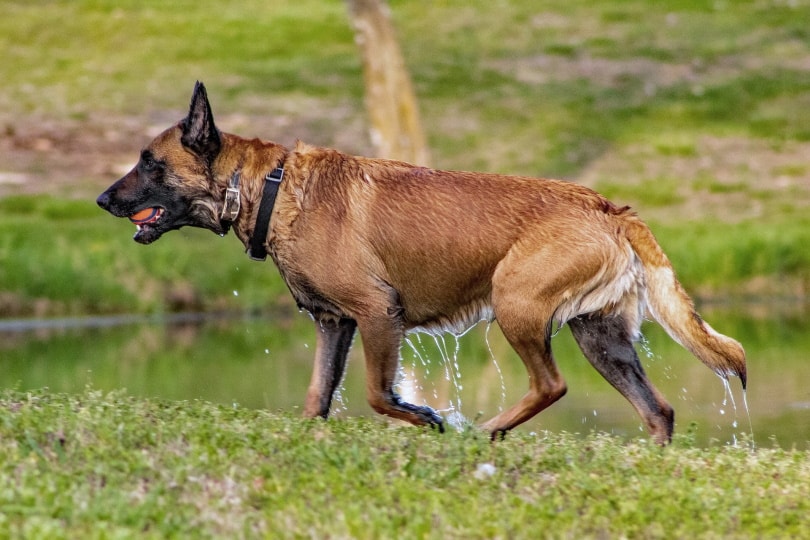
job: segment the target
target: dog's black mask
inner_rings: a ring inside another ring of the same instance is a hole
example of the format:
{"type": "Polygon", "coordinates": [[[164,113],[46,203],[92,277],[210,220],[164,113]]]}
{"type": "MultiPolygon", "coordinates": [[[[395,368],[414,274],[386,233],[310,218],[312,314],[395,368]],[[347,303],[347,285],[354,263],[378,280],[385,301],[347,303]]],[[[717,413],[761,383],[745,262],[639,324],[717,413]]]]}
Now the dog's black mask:
{"type": "Polygon", "coordinates": [[[142,151],[139,161],[131,171],[112,185],[97,198],[97,204],[115,216],[129,218],[138,228],[133,240],[147,245],[156,240],[166,232],[188,226],[206,228],[218,233],[224,232],[216,211],[222,202],[220,191],[214,185],[211,166],[221,147],[221,136],[213,121],[213,117],[204,86],[198,82],[194,90],[188,115],[184,120],[160,134],[142,151]]]}

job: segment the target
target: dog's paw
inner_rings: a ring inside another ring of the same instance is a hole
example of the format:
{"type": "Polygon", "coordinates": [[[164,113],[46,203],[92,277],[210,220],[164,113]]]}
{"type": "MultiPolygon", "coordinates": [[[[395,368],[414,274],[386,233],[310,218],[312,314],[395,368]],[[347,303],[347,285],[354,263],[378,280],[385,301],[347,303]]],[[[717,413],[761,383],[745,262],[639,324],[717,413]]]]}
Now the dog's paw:
{"type": "Polygon", "coordinates": [[[441,433],[445,433],[445,423],[443,417],[438,414],[435,410],[427,406],[417,406],[397,399],[397,408],[398,408],[416,416],[422,424],[425,424],[429,426],[433,429],[437,429],[441,433]]]}
{"type": "Polygon", "coordinates": [[[422,416],[425,422],[433,429],[437,429],[441,433],[445,433],[445,425],[443,417],[441,416],[432,409],[428,407],[420,407],[421,411],[422,409],[420,416],[422,416]]]}

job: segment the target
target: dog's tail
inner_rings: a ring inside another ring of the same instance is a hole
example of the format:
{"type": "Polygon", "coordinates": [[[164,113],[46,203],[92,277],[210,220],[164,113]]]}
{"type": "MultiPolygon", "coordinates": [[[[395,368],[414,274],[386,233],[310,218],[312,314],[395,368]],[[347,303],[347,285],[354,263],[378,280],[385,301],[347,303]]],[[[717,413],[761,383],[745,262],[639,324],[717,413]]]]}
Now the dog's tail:
{"type": "Polygon", "coordinates": [[[647,306],[651,314],[670,336],[723,378],[727,379],[729,375],[737,375],[741,380],[743,388],[747,387],[745,351],[739,342],[717,332],[699,316],[692,301],[676,278],[672,266],[647,225],[634,215],[625,214],[626,234],[631,246],[642,262],[645,272],[647,295],[647,306]]]}

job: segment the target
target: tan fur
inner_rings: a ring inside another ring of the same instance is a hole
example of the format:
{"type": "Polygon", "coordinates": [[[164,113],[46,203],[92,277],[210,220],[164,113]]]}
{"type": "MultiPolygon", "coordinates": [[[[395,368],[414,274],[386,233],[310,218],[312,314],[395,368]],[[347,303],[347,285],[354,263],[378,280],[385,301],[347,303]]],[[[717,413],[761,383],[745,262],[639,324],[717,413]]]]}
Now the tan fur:
{"type": "MultiPolygon", "coordinates": [[[[219,216],[228,182],[235,170],[241,171],[242,209],[232,228],[247,248],[254,228],[265,173],[282,164],[285,170],[265,245],[297,302],[315,317],[318,342],[315,367],[304,414],[326,416],[356,328],[361,333],[366,360],[368,400],[376,411],[414,423],[442,426],[442,420],[431,409],[403,403],[393,391],[402,339],[407,331],[460,333],[481,319],[496,319],[508,340],[522,358],[529,373],[529,392],[515,405],[483,425],[495,435],[520,424],[561,397],[566,389],[550,351],[551,323],[569,323],[588,360],[636,407],[656,440],[665,444],[672,433],[673,411],[646,378],[632,346],[647,308],[674,338],[720,375],[738,374],[745,382],[745,355],[739,343],[717,333],[701,320],[649,229],[627,208],[619,208],[594,191],[570,182],[491,174],[435,170],[393,161],[357,157],[300,143],[291,151],[275,143],[244,139],[205,125],[205,109],[193,100],[189,119],[166,131],[146,148],[164,163],[175,194],[193,200],[189,205],[197,213],[195,225],[222,232],[219,216]],[[209,167],[201,149],[218,142],[209,167]]],[[[101,196],[98,203],[117,215],[127,215],[121,192],[132,193],[144,173],[137,168],[101,196]]]]}
{"type": "Polygon", "coordinates": [[[672,338],[691,352],[724,379],[730,375],[738,375],[746,384],[746,365],[744,349],[737,341],[718,333],[698,315],[691,300],[675,277],[671,264],[655,240],[649,228],[638,219],[634,219],[629,222],[627,236],[634,250],[644,259],[647,282],[648,306],[653,316],[665,329],[672,338]]]}

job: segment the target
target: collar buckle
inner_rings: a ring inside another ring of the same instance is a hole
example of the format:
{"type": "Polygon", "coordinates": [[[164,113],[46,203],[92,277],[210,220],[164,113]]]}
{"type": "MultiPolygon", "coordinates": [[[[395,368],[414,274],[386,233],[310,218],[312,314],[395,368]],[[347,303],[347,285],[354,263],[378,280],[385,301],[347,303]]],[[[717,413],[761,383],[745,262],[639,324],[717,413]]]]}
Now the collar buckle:
{"type": "Polygon", "coordinates": [[[276,168],[265,176],[265,180],[269,182],[272,181],[280,184],[283,179],[284,173],[284,169],[280,167],[276,168]]]}
{"type": "Polygon", "coordinates": [[[241,196],[239,188],[240,176],[240,171],[236,170],[233,175],[226,190],[225,199],[221,213],[220,219],[230,222],[236,221],[241,208],[241,196]]]}

